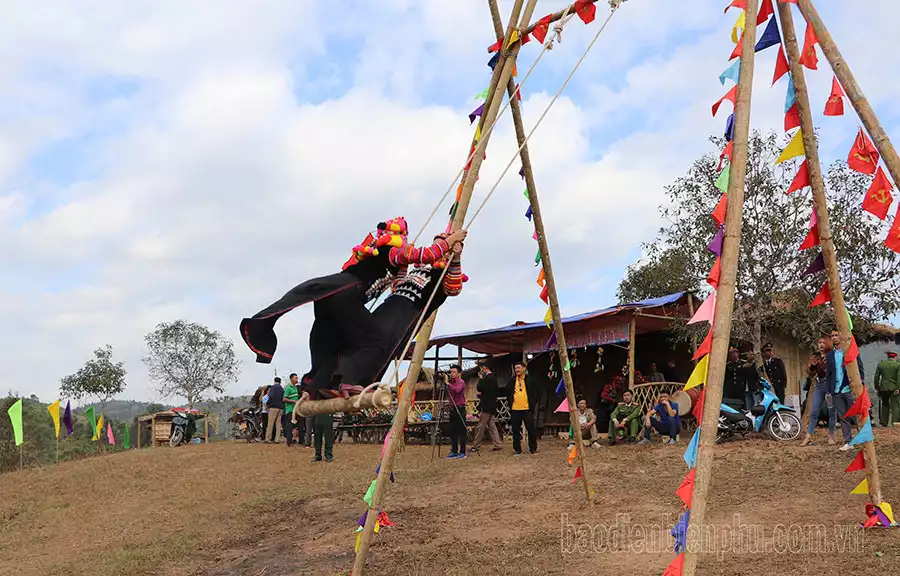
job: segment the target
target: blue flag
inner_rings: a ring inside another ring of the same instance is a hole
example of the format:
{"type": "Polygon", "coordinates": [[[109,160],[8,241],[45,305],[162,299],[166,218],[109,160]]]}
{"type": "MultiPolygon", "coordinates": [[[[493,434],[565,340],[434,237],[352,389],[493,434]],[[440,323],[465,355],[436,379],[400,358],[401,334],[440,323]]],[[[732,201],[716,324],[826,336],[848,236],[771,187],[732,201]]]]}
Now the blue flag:
{"type": "Polygon", "coordinates": [[[525,216],[529,221],[531,221],[533,213],[532,207],[529,203],[529,205],[526,211],[525,216]]]}
{"type": "Polygon", "coordinates": [[[726,141],[732,141],[734,137],[734,112],[729,117],[726,123],[726,128],[725,135],[726,141]]]}
{"type": "Polygon", "coordinates": [[[493,71],[499,59],[500,55],[500,51],[498,51],[491,57],[488,63],[488,65],[493,71]]]}
{"type": "Polygon", "coordinates": [[[679,520],[673,528],[670,533],[675,539],[675,547],[674,552],[677,554],[686,550],[686,541],[690,515],[690,510],[688,509],[683,512],[679,520]]]}
{"type": "Polygon", "coordinates": [[[689,469],[695,467],[699,447],[700,429],[698,426],[684,454],[684,459],[689,469]]]}
{"type": "Polygon", "coordinates": [[[860,430],[856,436],[852,438],[849,444],[852,446],[856,445],[860,445],[864,443],[873,441],[874,439],[873,431],[871,422],[870,418],[860,430]]]}
{"type": "Polygon", "coordinates": [[[786,114],[797,101],[795,93],[795,89],[793,79],[789,74],[789,83],[787,91],[785,107],[785,112],[786,114]]]}
{"type": "Polygon", "coordinates": [[[776,18],[771,18],[763,34],[757,43],[755,48],[755,52],[759,52],[772,46],[779,45],[781,42],[780,34],[776,18]]]}
{"type": "Polygon", "coordinates": [[[721,83],[724,85],[726,80],[731,79],[737,85],[739,78],[740,64],[740,60],[738,59],[727,69],[721,74],[719,78],[721,83]]]}
{"type": "Polygon", "coordinates": [[[564,387],[565,387],[563,378],[561,378],[557,387],[556,388],[555,393],[558,395],[564,393],[564,387]]]}

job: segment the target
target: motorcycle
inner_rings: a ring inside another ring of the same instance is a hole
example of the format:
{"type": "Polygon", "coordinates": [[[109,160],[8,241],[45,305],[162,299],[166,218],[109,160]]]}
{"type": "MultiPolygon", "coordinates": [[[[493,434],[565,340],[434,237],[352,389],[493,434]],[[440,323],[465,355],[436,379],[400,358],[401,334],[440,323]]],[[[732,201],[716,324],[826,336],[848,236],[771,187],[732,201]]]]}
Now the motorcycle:
{"type": "Polygon", "coordinates": [[[262,434],[262,426],[260,413],[252,408],[247,408],[236,411],[229,420],[239,429],[235,431],[235,439],[244,438],[249,443],[262,434]]]}
{"type": "Polygon", "coordinates": [[[197,409],[188,411],[175,409],[176,414],[172,421],[169,444],[172,448],[182,444],[188,444],[196,431],[196,415],[200,413],[197,409]]]}
{"type": "Polygon", "coordinates": [[[773,439],[783,441],[795,440],[801,434],[801,422],[793,408],[780,403],[770,384],[766,379],[762,378],[759,383],[762,393],[762,401],[754,406],[749,410],[740,410],[723,402],[721,405],[718,426],[717,443],[738,434],[742,435],[752,432],[759,432],[763,430],[773,439]]]}

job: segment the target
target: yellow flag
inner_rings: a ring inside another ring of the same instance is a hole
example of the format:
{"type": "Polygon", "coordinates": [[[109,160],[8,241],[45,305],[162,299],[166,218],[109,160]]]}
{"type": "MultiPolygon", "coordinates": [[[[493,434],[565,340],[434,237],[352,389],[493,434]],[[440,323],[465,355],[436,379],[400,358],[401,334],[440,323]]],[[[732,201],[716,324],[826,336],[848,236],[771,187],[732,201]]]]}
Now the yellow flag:
{"type": "Polygon", "coordinates": [[[357,534],[356,541],[354,549],[354,552],[358,552],[359,547],[362,534],[361,532],[357,534]]]}
{"type": "Polygon", "coordinates": [[[878,506],[892,524],[896,524],[893,512],[892,507],[888,502],[881,502],[878,506]]]}
{"type": "Polygon", "coordinates": [[[60,406],[60,400],[58,399],[53,403],[48,406],[48,410],[50,414],[54,424],[56,436],[58,439],[60,428],[60,416],[59,412],[60,406]]]}
{"type": "Polygon", "coordinates": [[[103,428],[103,414],[101,414],[97,422],[97,426],[94,432],[92,439],[94,441],[99,440],[101,432],[103,428]]]}
{"type": "Polygon", "coordinates": [[[511,34],[506,46],[508,48],[516,41],[519,39],[519,35],[518,30],[514,29],[511,34]]]}
{"type": "Polygon", "coordinates": [[[732,43],[736,44],[739,42],[739,38],[738,33],[739,30],[744,31],[746,24],[746,11],[741,11],[740,15],[733,28],[731,39],[732,38],[732,43]]]}
{"type": "Polygon", "coordinates": [[[687,382],[683,389],[685,391],[689,390],[698,386],[705,384],[707,379],[709,359],[709,355],[707,354],[698,362],[687,382]]]}
{"type": "Polygon", "coordinates": [[[545,324],[549,327],[551,326],[552,322],[552,311],[549,307],[544,317],[545,324]]]}
{"type": "Polygon", "coordinates": [[[779,164],[794,158],[805,155],[805,148],[803,143],[802,130],[798,129],[793,138],[775,162],[779,164]]]}
{"type": "Polygon", "coordinates": [[[481,138],[481,132],[480,123],[476,126],[476,130],[474,138],[475,142],[479,142],[481,138]]]}
{"type": "Polygon", "coordinates": [[[858,486],[852,490],[850,494],[868,495],[869,489],[868,482],[867,478],[864,478],[858,486]]]}

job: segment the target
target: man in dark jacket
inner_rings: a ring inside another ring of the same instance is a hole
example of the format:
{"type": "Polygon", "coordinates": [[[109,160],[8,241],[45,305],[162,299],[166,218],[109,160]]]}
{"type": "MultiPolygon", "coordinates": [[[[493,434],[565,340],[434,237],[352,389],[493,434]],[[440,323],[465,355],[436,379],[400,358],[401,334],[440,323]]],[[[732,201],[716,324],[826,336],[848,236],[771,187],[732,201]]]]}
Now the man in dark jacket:
{"type": "Polygon", "coordinates": [[[265,442],[278,442],[282,427],[281,416],[285,408],[284,401],[284,390],[282,386],[280,377],[275,377],[273,386],[268,389],[268,412],[269,410],[268,424],[265,437],[265,442]]]}
{"type": "Polygon", "coordinates": [[[759,389],[758,374],[753,363],[741,359],[739,350],[735,347],[730,347],[728,353],[723,390],[723,403],[735,407],[743,405],[748,411],[754,405],[753,394],[759,389]]]}
{"type": "Polygon", "coordinates": [[[481,364],[479,368],[480,379],[477,384],[477,390],[480,395],[480,416],[471,451],[478,452],[487,430],[493,443],[492,451],[498,451],[503,449],[496,423],[496,418],[499,389],[496,377],[487,364],[481,364]]]}
{"type": "Polygon", "coordinates": [[[770,382],[776,395],[781,403],[785,403],[785,395],[787,380],[786,370],[783,361],[774,354],[773,343],[766,343],[761,350],[763,360],[762,369],[764,377],[770,382]]]}
{"type": "Polygon", "coordinates": [[[527,375],[525,362],[517,361],[514,365],[514,375],[508,382],[506,388],[506,397],[510,404],[510,421],[513,438],[513,446],[516,456],[521,454],[522,426],[524,423],[528,436],[529,451],[533,454],[537,452],[537,434],[533,411],[540,401],[540,390],[538,382],[532,376],[527,375]]]}

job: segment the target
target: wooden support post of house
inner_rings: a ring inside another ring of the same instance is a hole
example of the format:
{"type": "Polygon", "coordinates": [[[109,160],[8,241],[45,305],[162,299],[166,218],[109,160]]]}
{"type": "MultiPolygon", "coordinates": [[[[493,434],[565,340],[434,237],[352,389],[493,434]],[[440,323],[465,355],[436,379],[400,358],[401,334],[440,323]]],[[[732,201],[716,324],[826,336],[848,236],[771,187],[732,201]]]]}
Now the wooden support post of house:
{"type": "MultiPolygon", "coordinates": [[[[503,91],[511,78],[516,56],[521,46],[520,40],[501,47],[500,59],[494,68],[491,83],[495,88],[489,92],[483,109],[481,138],[471,159],[469,170],[465,173],[451,228],[453,232],[462,229],[475,185],[484,157],[483,153],[491,137],[503,98],[503,91]]],[[[414,386],[405,386],[397,408],[383,457],[376,480],[374,493],[360,537],[352,572],[353,576],[364,576],[366,556],[373,537],[375,524],[382,502],[399,445],[396,440],[403,432],[414,386]]],[[[416,384],[429,343],[437,311],[435,311],[421,327],[416,337],[416,343],[406,381],[416,384]]],[[[523,13],[524,0],[514,0],[512,9],[504,37],[509,39],[513,30],[528,25],[536,4],[536,0],[529,0],[523,13]]]]}
{"type": "MultiPolygon", "coordinates": [[[[435,347],[434,370],[432,380],[432,399],[436,398],[437,392],[437,378],[439,367],[440,352],[441,346],[439,345],[435,347]]],[[[407,375],[407,381],[410,379],[407,375]]],[[[398,405],[400,401],[398,396],[398,405]]],[[[418,345],[418,339],[417,342],[418,345]]]]}
{"type": "Polygon", "coordinates": [[[687,548],[683,570],[683,576],[695,576],[700,552],[711,545],[703,539],[708,529],[705,524],[720,406],[722,399],[727,352],[730,340],[738,261],[739,257],[744,197],[748,160],[750,113],[750,105],[752,90],[759,0],[747,0],[745,11],[747,15],[742,40],[742,51],[734,114],[733,155],[727,192],[727,209],[724,240],[721,258],[721,274],[717,290],[707,382],[705,386],[705,400],[700,431],[699,449],[696,462],[695,480],[687,539],[687,548]]]}
{"type": "Polygon", "coordinates": [[[205,436],[204,440],[205,444],[209,444],[209,413],[208,413],[204,416],[205,432],[205,436]]]}
{"type": "Polygon", "coordinates": [[[629,365],[628,382],[628,389],[633,389],[635,377],[635,357],[636,321],[636,315],[632,313],[629,328],[629,337],[628,360],[629,365]]]}
{"type": "MultiPolygon", "coordinates": [[[[842,288],[826,197],[826,190],[819,157],[807,85],[802,65],[799,61],[801,54],[789,5],[779,3],[778,7],[782,25],[787,55],[795,88],[805,153],[813,195],[813,202],[817,217],[821,248],[824,259],[835,320],[841,335],[841,346],[845,353],[849,348],[852,336],[842,288]]],[[[862,445],[865,453],[870,501],[876,505],[882,501],[882,496],[877,457],[874,442],[868,442],[862,445]]],[[[852,392],[857,399],[865,392],[865,386],[861,379],[857,361],[853,361],[845,367],[850,380],[852,392]]],[[[862,426],[870,417],[868,413],[858,418],[862,426]]],[[[823,35],[834,45],[827,32],[823,35]]],[[[868,111],[876,123],[874,112],[868,111]]],[[[816,14],[814,20],[821,22],[816,14]]],[[[809,415],[812,419],[818,415],[809,415]]],[[[850,74],[845,64],[844,69],[850,74]]],[[[812,6],[806,1],[807,7],[812,6]]],[[[856,92],[861,93],[856,86],[856,92]]]]}
{"type": "MultiPolygon", "coordinates": [[[[509,78],[506,86],[529,200],[547,289],[548,300],[558,347],[559,357],[569,408],[570,418],[577,454],[578,466],[581,470],[582,483],[589,506],[593,506],[593,492],[589,482],[584,460],[584,447],[569,360],[556,283],[551,262],[548,243],[527,143],[527,137],[513,79],[509,78]]],[[[496,35],[500,38],[504,38],[497,0],[488,0],[496,35]]],[[[511,59],[515,60],[515,55],[511,55],[511,59]]]]}
{"type": "Polygon", "coordinates": [[[462,368],[463,358],[463,349],[461,345],[457,345],[457,363],[460,367],[460,372],[462,368]]]}
{"type": "Polygon", "coordinates": [[[156,431],[155,422],[155,414],[151,419],[150,444],[151,449],[154,447],[155,443],[155,429],[156,431]]]}

